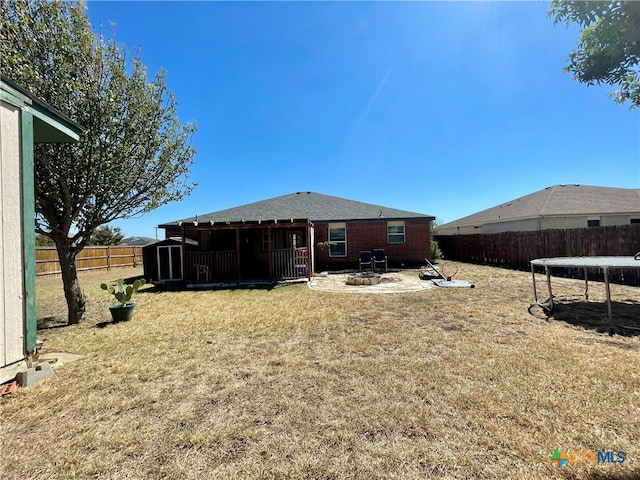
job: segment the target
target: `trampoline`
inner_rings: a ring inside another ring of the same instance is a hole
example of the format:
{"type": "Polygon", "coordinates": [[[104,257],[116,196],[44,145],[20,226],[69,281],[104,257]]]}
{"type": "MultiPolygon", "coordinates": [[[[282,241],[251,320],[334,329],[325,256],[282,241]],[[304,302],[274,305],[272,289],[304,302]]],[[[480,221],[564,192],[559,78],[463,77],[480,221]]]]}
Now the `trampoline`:
{"type": "Polygon", "coordinates": [[[640,252],[633,256],[603,256],[581,257],[567,257],[545,258],[535,259],[530,261],[532,276],[534,296],[535,303],[549,314],[553,313],[554,305],[554,296],[552,292],[550,268],[576,268],[583,269],[584,275],[585,288],[584,292],[576,295],[583,296],[587,301],[588,297],[588,283],[587,268],[599,269],[603,272],[605,287],[608,319],[613,322],[611,303],[611,298],[609,280],[609,271],[613,269],[640,269],[640,252]],[[544,267],[546,278],[549,297],[546,301],[539,301],[536,285],[535,272],[535,266],[544,267]]]}

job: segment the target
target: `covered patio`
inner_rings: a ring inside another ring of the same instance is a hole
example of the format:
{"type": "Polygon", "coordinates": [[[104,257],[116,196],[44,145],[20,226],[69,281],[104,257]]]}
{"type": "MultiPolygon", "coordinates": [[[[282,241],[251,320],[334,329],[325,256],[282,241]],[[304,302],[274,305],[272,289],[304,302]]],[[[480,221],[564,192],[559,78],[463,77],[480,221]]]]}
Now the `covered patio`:
{"type": "Polygon", "coordinates": [[[310,278],[313,271],[313,224],[307,219],[268,220],[225,222],[200,222],[196,219],[191,222],[180,222],[177,226],[166,229],[168,240],[144,247],[150,250],[145,258],[145,277],[162,282],[179,282],[196,285],[235,284],[265,282],[310,278]],[[152,259],[148,268],[147,258],[152,259]]]}

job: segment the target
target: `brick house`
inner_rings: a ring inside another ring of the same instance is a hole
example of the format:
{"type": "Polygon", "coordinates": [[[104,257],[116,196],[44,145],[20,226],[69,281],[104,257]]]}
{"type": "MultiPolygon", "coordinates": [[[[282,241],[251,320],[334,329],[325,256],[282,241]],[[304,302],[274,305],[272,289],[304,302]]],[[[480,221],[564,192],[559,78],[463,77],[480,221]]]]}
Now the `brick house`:
{"type": "Polygon", "coordinates": [[[430,239],[432,216],[310,192],[297,192],[286,195],[160,225],[165,231],[166,240],[144,247],[145,278],[155,281],[177,281],[201,283],[237,282],[308,277],[315,271],[357,268],[360,251],[367,250],[384,249],[390,266],[394,267],[419,265],[430,256],[430,239]]]}

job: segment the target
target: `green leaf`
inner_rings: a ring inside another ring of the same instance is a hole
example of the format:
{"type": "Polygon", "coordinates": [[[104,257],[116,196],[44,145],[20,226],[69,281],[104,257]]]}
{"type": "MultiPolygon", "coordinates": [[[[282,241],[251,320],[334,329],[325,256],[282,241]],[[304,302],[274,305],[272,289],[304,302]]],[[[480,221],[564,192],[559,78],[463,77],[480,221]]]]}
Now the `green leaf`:
{"type": "Polygon", "coordinates": [[[570,1],[553,1],[548,16],[554,18],[554,22],[569,24],[576,23],[582,28],[576,49],[569,54],[569,64],[563,71],[573,74],[573,78],[588,85],[607,84],[619,88],[610,94],[617,103],[629,103],[631,108],[640,107],[640,1],[619,1],[613,2],[591,1],[578,2],[570,1]]]}

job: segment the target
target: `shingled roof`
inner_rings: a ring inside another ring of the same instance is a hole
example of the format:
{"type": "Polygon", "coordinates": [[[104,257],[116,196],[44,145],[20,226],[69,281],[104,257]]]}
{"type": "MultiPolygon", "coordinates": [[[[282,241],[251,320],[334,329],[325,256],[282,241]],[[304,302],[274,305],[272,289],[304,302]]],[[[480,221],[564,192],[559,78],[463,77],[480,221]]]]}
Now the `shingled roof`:
{"type": "MultiPolygon", "coordinates": [[[[351,220],[390,220],[419,219],[432,220],[436,217],[423,214],[355,201],[333,196],[310,192],[297,192],[294,193],[197,216],[198,222],[204,223],[208,222],[221,223],[227,222],[280,220],[289,219],[307,219],[313,222],[346,221],[351,220]]],[[[194,222],[196,217],[192,217],[159,226],[163,228],[194,222]]]]}
{"type": "Polygon", "coordinates": [[[481,226],[487,224],[542,217],[573,215],[626,214],[640,213],[640,189],[628,189],[608,187],[577,185],[555,185],[533,193],[439,226],[440,229],[468,226],[481,226]]]}

